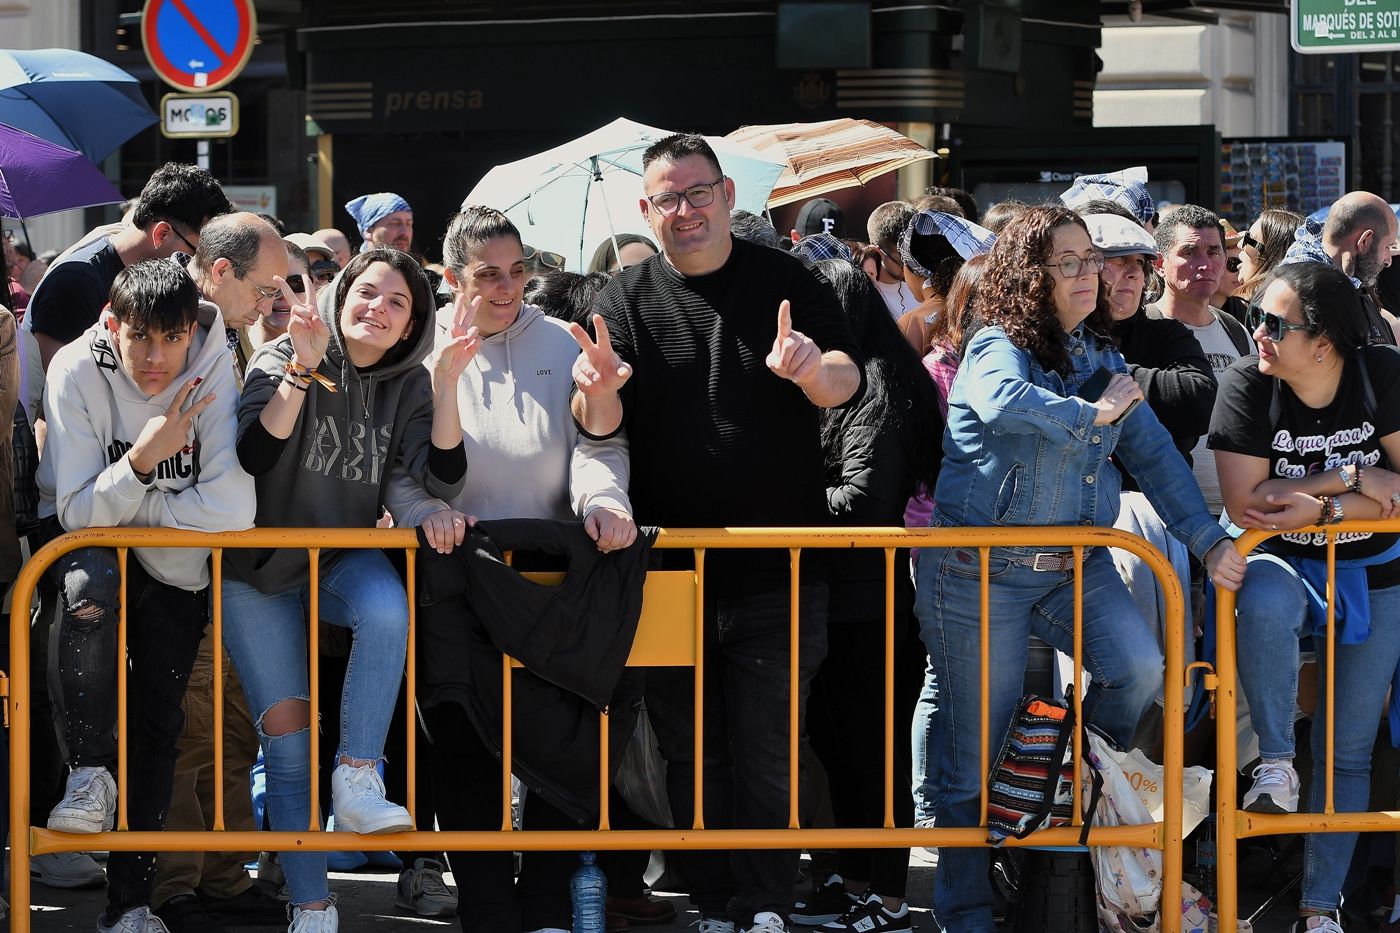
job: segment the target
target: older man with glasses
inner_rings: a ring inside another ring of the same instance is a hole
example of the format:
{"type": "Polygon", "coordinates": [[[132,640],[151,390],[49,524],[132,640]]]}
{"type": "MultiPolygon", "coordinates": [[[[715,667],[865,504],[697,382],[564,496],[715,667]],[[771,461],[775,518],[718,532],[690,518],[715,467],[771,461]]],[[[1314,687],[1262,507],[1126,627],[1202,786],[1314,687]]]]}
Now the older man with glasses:
{"type": "MultiPolygon", "coordinates": [[[[676,133],[653,144],[644,155],[643,192],[638,204],[662,252],[620,273],[597,299],[596,339],[572,325],[583,352],[575,365],[574,415],[588,435],[605,439],[624,429],[630,445],[632,505],[637,523],[677,527],[826,525],[829,521],[818,410],[846,405],[862,393],[862,374],[854,341],[830,285],[793,256],[733,238],[729,226],[736,191],[704,137],[676,133]]],[[[798,697],[789,697],[789,565],[785,551],[718,551],[706,557],[704,737],[705,826],[782,827],[788,822],[788,702],[804,709],[809,684],[825,653],[827,592],[820,553],[808,552],[802,562],[798,697]]],[[[704,933],[784,933],[793,904],[796,851],[689,852],[679,856],[704,933]]],[[[648,682],[647,706],[667,760],[669,797],[676,826],[692,826],[694,794],[693,684],[672,672],[648,682]]]]}

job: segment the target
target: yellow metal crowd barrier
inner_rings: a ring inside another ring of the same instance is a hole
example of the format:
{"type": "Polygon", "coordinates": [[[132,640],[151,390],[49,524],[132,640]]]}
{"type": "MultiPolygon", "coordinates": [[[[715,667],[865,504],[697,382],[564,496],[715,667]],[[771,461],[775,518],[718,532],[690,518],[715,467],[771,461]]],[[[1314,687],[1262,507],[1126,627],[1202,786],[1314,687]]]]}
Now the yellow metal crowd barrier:
{"type": "MultiPolygon", "coordinates": [[[[654,547],[694,551],[695,571],[654,571],[647,576],[641,621],[629,665],[695,667],[695,818],[691,828],[625,831],[609,829],[606,728],[600,728],[600,827],[590,831],[512,831],[510,816],[511,729],[504,729],[501,831],[414,831],[375,836],[376,848],[400,850],[501,850],[969,847],[986,846],[987,785],[983,781],[980,828],[896,828],[893,814],[894,742],[909,740],[894,731],[894,585],[897,548],[958,547],[979,550],[982,575],[982,686],[981,763],[984,776],[990,769],[988,702],[989,553],[992,546],[1071,547],[1074,555],[1074,660],[1082,668],[1082,562],[1087,547],[1111,546],[1136,554],[1151,568],[1165,595],[1164,813],[1162,822],[1092,829],[1088,844],[1155,848],[1163,851],[1164,904],[1171,905],[1181,887],[1184,645],[1183,597],[1179,581],[1166,557],[1142,539],[1116,530],[1082,527],[1027,527],[1023,528],[851,529],[664,529],[654,547]],[[787,829],[708,829],[703,822],[703,614],[706,552],[717,549],[782,549],[791,554],[789,808],[787,829]],[[798,571],[803,549],[882,549],[885,557],[884,825],[864,828],[801,828],[799,816],[798,571]]],[[[78,835],[30,826],[29,747],[29,609],[39,577],[62,555],[84,547],[115,548],[124,580],[132,547],[196,547],[212,549],[212,621],[214,640],[214,765],[223,774],[222,551],[232,548],[302,548],[310,554],[310,580],[317,581],[321,551],[357,548],[405,549],[409,592],[413,592],[416,533],[410,529],[263,529],[215,534],[166,529],[104,528],[68,533],[44,546],[24,567],[12,591],[10,692],[11,929],[17,933],[30,931],[30,856],[63,851],[279,851],[344,849],[345,837],[320,831],[315,771],[310,784],[312,822],[305,832],[225,831],[222,781],[214,780],[214,830],[141,832],[127,830],[126,648],[128,609],[123,585],[118,628],[118,810],[114,832],[78,835]]],[[[1078,844],[1082,822],[1077,781],[1073,826],[1041,830],[1025,840],[1007,839],[1007,846],[1065,846],[1078,844]]],[[[408,808],[416,817],[414,711],[409,703],[407,728],[408,808]]],[[[309,625],[311,722],[317,722],[317,625],[309,625]]],[[[415,600],[409,599],[408,697],[415,694],[415,600]]],[[[1179,933],[1181,913],[1168,909],[1162,919],[1162,933],[1179,933]]],[[[1234,839],[1221,832],[1221,866],[1234,855],[1234,839]]],[[[509,676],[504,680],[504,723],[511,723],[509,676]]],[[[310,586],[309,619],[317,618],[318,586],[310,586]]],[[[316,729],[310,733],[312,768],[318,767],[316,729]]],[[[1232,693],[1222,708],[1223,721],[1233,721],[1232,693]]],[[[1080,760],[1080,737],[1076,733],[1073,753],[1080,760]]],[[[1075,696],[1076,716],[1083,722],[1079,696],[1075,696]]]]}
{"type": "MultiPolygon", "coordinates": [[[[1311,527],[1302,531],[1327,535],[1327,642],[1325,680],[1326,722],[1313,726],[1325,728],[1325,761],[1314,761],[1313,766],[1323,765],[1323,772],[1312,776],[1325,781],[1324,809],[1321,813],[1267,814],[1240,810],[1237,805],[1239,766],[1236,741],[1237,641],[1235,622],[1236,594],[1217,589],[1217,757],[1216,780],[1217,806],[1217,908],[1220,930],[1235,930],[1238,914],[1238,842],[1244,838],[1282,834],[1329,832],[1400,832],[1400,811],[1336,813],[1334,803],[1334,664],[1335,658],[1334,591],[1337,536],[1352,533],[1395,533],[1395,520],[1356,520],[1323,527],[1311,527]]],[[[1237,551],[1249,556],[1263,541],[1286,532],[1246,531],[1236,542],[1237,551]]]]}

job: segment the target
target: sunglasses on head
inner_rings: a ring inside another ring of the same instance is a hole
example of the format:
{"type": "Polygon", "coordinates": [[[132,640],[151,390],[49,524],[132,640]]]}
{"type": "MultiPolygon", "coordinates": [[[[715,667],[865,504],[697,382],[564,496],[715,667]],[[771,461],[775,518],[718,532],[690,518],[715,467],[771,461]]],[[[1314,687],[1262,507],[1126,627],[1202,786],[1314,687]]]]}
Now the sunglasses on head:
{"type": "Polygon", "coordinates": [[[559,271],[564,268],[566,260],[561,254],[537,249],[526,244],[523,248],[523,258],[528,262],[536,262],[540,265],[550,270],[559,271]]]}
{"type": "Polygon", "coordinates": [[[1286,335],[1287,331],[1297,331],[1310,332],[1311,328],[1305,324],[1294,324],[1287,322],[1280,316],[1271,312],[1265,312],[1257,305],[1251,305],[1248,310],[1246,321],[1251,330],[1256,331],[1263,325],[1267,337],[1275,343],[1280,342],[1286,335]]]}

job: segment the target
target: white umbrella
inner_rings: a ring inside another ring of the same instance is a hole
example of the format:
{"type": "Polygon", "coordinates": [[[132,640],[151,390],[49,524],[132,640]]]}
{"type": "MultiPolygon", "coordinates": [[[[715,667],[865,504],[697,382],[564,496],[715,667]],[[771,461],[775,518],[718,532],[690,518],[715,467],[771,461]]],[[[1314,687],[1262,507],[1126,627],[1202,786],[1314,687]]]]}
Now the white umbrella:
{"type": "MultiPolygon", "coordinates": [[[[643,194],[641,156],[649,146],[673,132],[619,118],[608,125],[545,152],[491,169],[462,202],[499,208],[517,225],[526,244],[567,256],[574,271],[581,271],[600,242],[624,233],[652,235],[639,210],[638,200],[643,194]]],[[[744,145],[719,137],[706,137],[719,159],[724,173],[736,183],[736,208],[762,214],[770,191],[785,165],[744,145]]]]}

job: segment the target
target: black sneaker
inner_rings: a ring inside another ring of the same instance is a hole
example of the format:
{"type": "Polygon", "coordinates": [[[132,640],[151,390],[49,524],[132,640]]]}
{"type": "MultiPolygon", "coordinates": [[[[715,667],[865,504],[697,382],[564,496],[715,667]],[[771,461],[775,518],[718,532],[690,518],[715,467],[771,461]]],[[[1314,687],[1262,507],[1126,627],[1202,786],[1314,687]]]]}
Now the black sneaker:
{"type": "Polygon", "coordinates": [[[797,903],[791,914],[791,921],[795,924],[803,926],[819,926],[841,918],[854,905],[859,903],[859,899],[847,891],[844,881],[840,875],[833,874],[827,880],[815,893],[811,898],[797,903]]]}
{"type": "Polygon", "coordinates": [[[172,897],[160,907],[152,912],[165,926],[171,933],[225,933],[224,928],[210,918],[206,913],[197,896],[193,894],[180,894],[172,897]]]}
{"type": "Polygon", "coordinates": [[[902,904],[897,912],[887,911],[878,895],[871,893],[855,904],[841,917],[821,926],[821,930],[839,933],[910,933],[913,927],[908,904],[902,904]]]}

